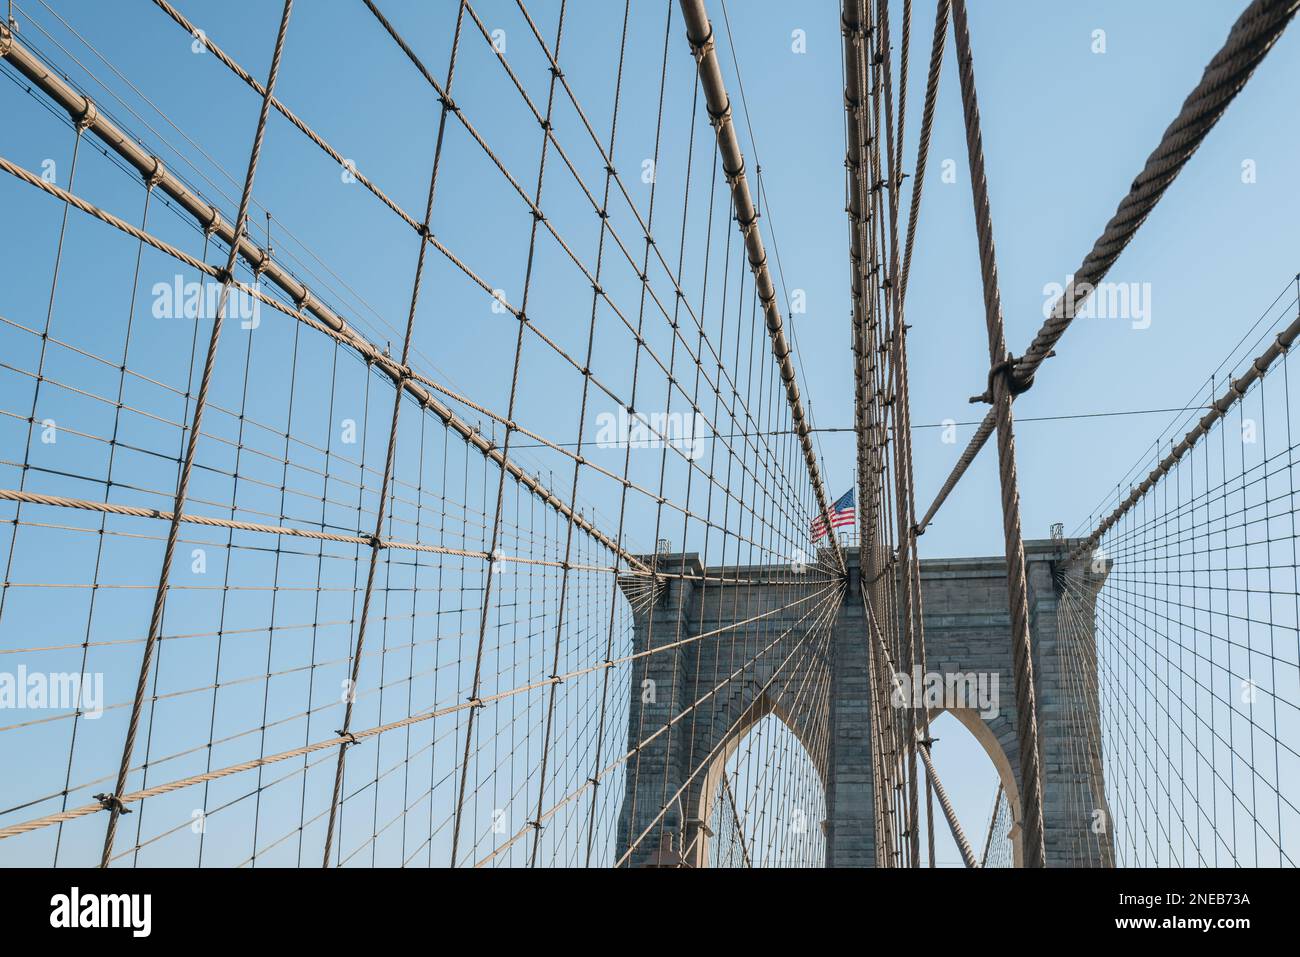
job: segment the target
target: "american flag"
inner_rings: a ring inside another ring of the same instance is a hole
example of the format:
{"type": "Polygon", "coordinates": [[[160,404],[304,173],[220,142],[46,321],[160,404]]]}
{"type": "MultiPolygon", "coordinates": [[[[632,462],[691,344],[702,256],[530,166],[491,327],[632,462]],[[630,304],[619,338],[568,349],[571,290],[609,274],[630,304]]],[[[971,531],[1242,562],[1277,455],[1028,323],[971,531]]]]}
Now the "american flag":
{"type": "MultiPolygon", "coordinates": [[[[832,505],[830,511],[831,527],[836,528],[843,526],[853,526],[856,521],[856,513],[854,492],[852,488],[832,505]]],[[[826,524],[823,516],[819,515],[811,522],[811,535],[814,543],[827,534],[826,524]]]]}

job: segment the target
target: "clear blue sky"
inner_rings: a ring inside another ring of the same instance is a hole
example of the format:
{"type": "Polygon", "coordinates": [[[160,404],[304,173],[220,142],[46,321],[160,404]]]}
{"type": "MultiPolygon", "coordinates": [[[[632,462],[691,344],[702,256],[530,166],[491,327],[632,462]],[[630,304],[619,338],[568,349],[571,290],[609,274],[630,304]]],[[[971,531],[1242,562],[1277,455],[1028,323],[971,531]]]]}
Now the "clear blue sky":
{"type": "MultiPolygon", "coordinates": [[[[1019,353],[1042,322],[1043,288],[1074,271],[1243,7],[1244,2],[977,2],[970,13],[1008,346],[1019,353]],[[1092,52],[1097,29],[1105,30],[1106,53],[1092,52]]],[[[1122,320],[1078,320],[1017,407],[1018,416],[1176,408],[1182,406],[1300,266],[1300,194],[1293,171],[1300,152],[1300,37],[1292,27],[1209,137],[1107,278],[1151,285],[1151,323],[1141,330],[1122,320]],[[1241,182],[1245,160],[1255,162],[1256,182],[1241,182]]],[[[767,210],[763,226],[774,266],[774,232],[784,286],[807,291],[808,314],[794,317],[804,390],[818,427],[852,424],[849,279],[843,177],[843,113],[838,2],[729,1],[728,9],[749,112],[742,111],[719,1],[709,3],[749,163],[761,160],[767,210]],[[807,53],[791,52],[791,31],[806,31],[807,53]]],[[[256,96],[209,55],[194,55],[184,34],[149,2],[28,1],[17,12],[27,38],[190,181],[210,195],[238,196],[217,166],[241,180],[257,109],[256,96]],[[196,172],[178,159],[195,151],[126,85],[127,79],[210,155],[196,172]],[[110,58],[120,78],[69,33],[54,11],[110,58]],[[123,97],[156,131],[104,94],[93,75],[123,97]]],[[[290,27],[278,95],[417,218],[423,209],[437,105],[430,91],[357,0],[299,2],[290,27]]],[[[978,420],[985,410],[966,401],[984,388],[988,355],[951,39],[945,59],[908,303],[912,417],[916,424],[978,420]],[[942,183],[940,163],[955,159],[956,183],[942,183]]],[[[306,261],[300,242],[340,277],[308,282],[376,341],[399,346],[417,248],[409,229],[280,117],[273,116],[255,194],[275,215],[272,244],[306,261]]],[[[1025,536],[1041,539],[1058,520],[1075,531],[1119,483],[1173,415],[1023,422],[1017,432],[1025,536]]],[[[487,406],[505,412],[515,326],[445,262],[434,257],[416,330],[417,364],[487,406]]],[[[518,303],[526,240],[527,211],[461,129],[449,136],[434,229],[456,253],[518,303]]],[[[44,316],[59,207],[49,198],[5,175],[0,182],[0,314],[38,327],[44,316]]],[[[481,38],[471,36],[462,53],[454,97],[530,193],[536,168],[537,129],[481,38]]],[[[75,216],[64,257],[76,279],[60,285],[58,316],[93,343],[100,314],[127,306],[135,246],[75,216]]],[[[665,4],[635,0],[616,162],[644,215],[639,166],[651,153],[665,4]]],[[[561,60],[600,138],[607,136],[621,6],[604,0],[572,1],[561,60]]],[[[995,554],[1002,536],[992,450],[972,469],[920,543],[923,558],[995,554]]],[[[64,186],[73,136],[36,99],[6,79],[0,82],[0,155],[37,172],[53,158],[64,186]]],[[[258,79],[265,76],[280,4],[188,1],[176,4],[258,79]]],[[[529,428],[559,441],[575,439],[578,380],[539,349],[527,356],[518,416],[529,428]]],[[[583,349],[591,295],[553,247],[540,260],[530,311],[570,352],[583,349]]],[[[935,754],[967,828],[982,838],[994,786],[991,766],[950,720],[935,754]]],[[[675,10],[660,190],[680,198],[693,77],[675,10]]],[[[477,8],[489,28],[505,30],[506,53],[540,108],[545,104],[545,65],[513,3],[485,0],[477,8]]],[[[441,78],[454,4],[389,1],[382,6],[441,78]]],[[[553,189],[542,204],[585,262],[593,261],[596,229],[590,210],[553,155],[553,189]]],[[[141,189],[97,155],[81,163],[77,191],[135,223],[141,189]]],[[[362,422],[369,462],[382,455],[390,396],[352,368],[341,373],[358,408],[335,412],[362,422]]],[[[939,429],[918,429],[914,450],[921,509],[927,505],[973,430],[960,426],[957,444],[944,444],[939,429]]],[[[905,167],[912,169],[932,25],[933,5],[917,3],[913,25],[905,167]]],[[[818,438],[832,498],[851,485],[853,437],[843,432],[818,438]]],[[[134,361],[160,371],[191,352],[186,330],[168,327],[140,345],[134,361]]],[[[571,109],[559,108],[555,129],[595,189],[601,185],[594,153],[571,109]]],[[[284,370],[270,347],[252,361],[260,401],[270,410],[285,402],[284,370]]],[[[598,343],[594,367],[618,383],[631,368],[625,338],[598,343]]],[[[158,214],[150,226],[196,255],[202,240],[177,216],[158,214]]],[[[218,371],[217,395],[234,408],[244,369],[232,359],[218,371]]],[[[583,486],[583,498],[609,528],[618,505],[607,489],[583,486]]],[[[654,516],[649,509],[628,524],[633,550],[651,550],[654,516]]],[[[7,419],[0,434],[6,462],[21,454],[26,427],[7,419]]],[[[144,279],[170,279],[177,267],[152,252],[144,258],[144,279]]],[[[144,621],[148,596],[117,600],[125,620],[144,621]]],[[[10,381],[0,393],[18,415],[31,386],[10,381]]],[[[697,139],[695,188],[702,188],[713,144],[697,139]]],[[[681,202],[658,209],[663,235],[676,236],[681,202]]],[[[551,43],[555,4],[538,2],[533,13],[551,43]]],[[[562,461],[528,449],[526,467],[561,471],[562,461]]],[[[104,742],[120,741],[120,725],[105,716],[104,742]]],[[[66,625],[84,627],[84,609],[69,610],[66,625]]],[[[30,608],[18,620],[26,630],[42,619],[30,608]]],[[[157,566],[142,550],[140,582],[157,566]]],[[[633,283],[611,287],[625,303],[633,283]]],[[[689,215],[703,227],[703,202],[689,215]]]]}

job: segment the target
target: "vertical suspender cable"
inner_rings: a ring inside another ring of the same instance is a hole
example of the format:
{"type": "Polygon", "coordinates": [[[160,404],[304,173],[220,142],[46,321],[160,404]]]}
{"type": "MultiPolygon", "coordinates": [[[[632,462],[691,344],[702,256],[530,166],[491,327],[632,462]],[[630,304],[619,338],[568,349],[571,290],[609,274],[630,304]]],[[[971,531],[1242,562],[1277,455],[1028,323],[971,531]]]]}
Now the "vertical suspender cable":
{"type": "Polygon", "coordinates": [[[1030,867],[1045,866],[1045,855],[1041,801],[1042,789],[1031,638],[1029,630],[1026,567],[1022,536],[1012,406],[1011,366],[1006,349],[977,100],[965,1],[952,0],[953,19],[979,249],[991,365],[989,398],[996,418],[1012,644],[1024,835],[1024,864],[1030,867]]]}

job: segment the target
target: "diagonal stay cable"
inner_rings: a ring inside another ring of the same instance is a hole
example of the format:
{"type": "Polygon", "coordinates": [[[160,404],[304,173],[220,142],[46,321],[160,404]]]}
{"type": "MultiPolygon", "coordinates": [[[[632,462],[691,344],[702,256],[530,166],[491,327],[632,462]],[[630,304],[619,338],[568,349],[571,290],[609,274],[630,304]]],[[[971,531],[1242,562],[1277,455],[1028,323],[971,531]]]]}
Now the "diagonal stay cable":
{"type": "Polygon", "coordinates": [[[975,858],[972,848],[958,820],[947,793],[938,777],[932,762],[930,751],[931,744],[928,740],[922,742],[918,750],[923,761],[928,779],[937,796],[954,839],[957,844],[967,868],[978,869],[981,865],[975,858]]]}
{"type": "Polygon", "coordinates": [[[1042,810],[1042,784],[1034,674],[1033,646],[1029,628],[1028,590],[1021,521],[1012,402],[1015,385],[1007,355],[978,104],[965,0],[953,0],[952,12],[980,260],[990,359],[989,390],[983,398],[992,404],[998,438],[999,472],[1004,532],[1021,781],[1021,795],[1025,833],[1025,866],[1046,866],[1042,810]]]}
{"type": "MultiPolygon", "coordinates": [[[[1018,385],[1027,388],[1040,365],[1046,360],[1089,296],[1108,271],[1277,40],[1300,7],[1300,0],[1255,0],[1233,25],[1224,45],[1207,66],[1199,83],[1191,92],[1121,202],[1024,355],[1017,360],[1012,374],[1018,385]]],[[[920,523],[917,532],[923,532],[994,431],[994,413],[989,411],[920,523]]]]}
{"type": "Polygon", "coordinates": [[[248,165],[248,169],[225,268],[222,275],[221,290],[195,406],[184,463],[177,485],[176,496],[152,611],[149,638],[145,645],[135,698],[133,703],[116,784],[111,797],[105,796],[105,805],[110,811],[105,838],[101,867],[108,867],[119,820],[124,808],[122,802],[154,655],[161,629],[172,561],[180,527],[180,515],[184,506],[195,459],[205,404],[215,369],[216,356],[240,245],[240,239],[246,228],[247,214],[270,111],[270,101],[279,71],[293,0],[285,0],[248,165]]]}

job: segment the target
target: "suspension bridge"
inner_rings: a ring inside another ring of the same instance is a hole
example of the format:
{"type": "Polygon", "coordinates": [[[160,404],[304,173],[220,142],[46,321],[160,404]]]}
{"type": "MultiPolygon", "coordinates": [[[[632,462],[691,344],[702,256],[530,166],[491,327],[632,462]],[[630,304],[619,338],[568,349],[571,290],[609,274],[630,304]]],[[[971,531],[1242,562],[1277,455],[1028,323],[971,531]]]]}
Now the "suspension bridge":
{"type": "Polygon", "coordinates": [[[1124,251],[1294,19],[1300,0],[1253,0],[1242,10],[1123,194],[1095,199],[1112,213],[1023,352],[1005,334],[978,80],[1007,41],[973,34],[965,0],[938,0],[920,104],[909,86],[913,3],[843,0],[833,31],[842,39],[845,318],[835,335],[852,348],[853,491],[837,501],[806,391],[822,370],[804,361],[758,158],[726,3],[697,0],[396,3],[265,3],[235,29],[220,6],[135,0],[120,31],[80,30],[63,3],[22,0],[0,28],[0,254],[0,863],[42,866],[358,867],[936,867],[936,835],[947,834],[966,867],[1294,866],[1300,853],[1300,528],[1289,350],[1300,331],[1300,275],[1242,297],[1262,307],[1224,320],[1237,344],[1110,498],[1072,533],[1026,539],[1021,516],[1015,405],[1040,380],[1067,373],[1073,326],[1124,251]],[[941,334],[935,317],[907,310],[910,273],[927,248],[922,206],[939,98],[959,101],[987,333],[987,373],[969,387],[982,418],[946,476],[914,467],[908,341],[941,334]],[[1004,537],[981,558],[932,554],[923,536],[988,444],[1004,537]],[[960,820],[931,723],[953,716],[987,752],[998,778],[988,818],[960,820]],[[385,70],[338,81],[331,111],[304,105],[303,64],[353,45],[385,70]],[[178,88],[134,80],[146,55],[178,88]],[[958,81],[940,89],[947,57],[958,81]]]}

